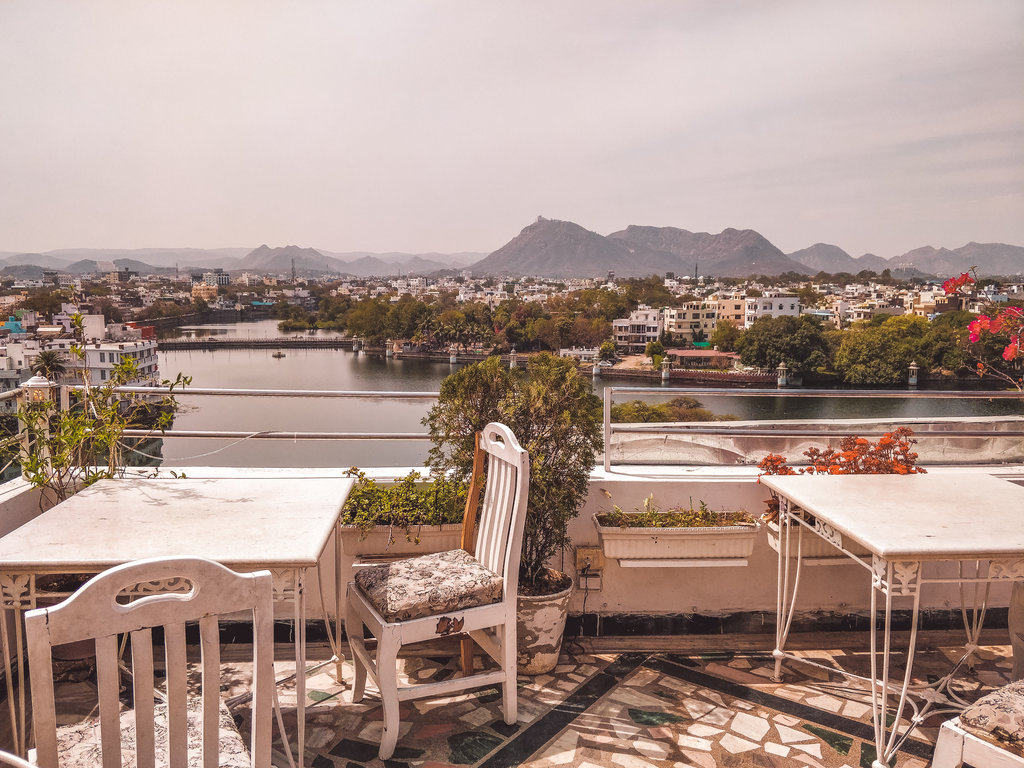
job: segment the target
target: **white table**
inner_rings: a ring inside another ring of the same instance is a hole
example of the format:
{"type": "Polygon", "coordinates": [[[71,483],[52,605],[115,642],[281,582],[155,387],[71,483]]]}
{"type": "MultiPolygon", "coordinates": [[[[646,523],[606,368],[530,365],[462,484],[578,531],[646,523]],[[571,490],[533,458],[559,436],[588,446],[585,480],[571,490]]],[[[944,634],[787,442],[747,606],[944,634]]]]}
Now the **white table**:
{"type": "MultiPolygon", "coordinates": [[[[869,571],[871,582],[871,673],[872,707],[877,755],[874,768],[885,768],[910,729],[900,735],[898,726],[906,705],[915,650],[922,585],[936,583],[975,584],[975,598],[981,590],[980,606],[976,600],[971,621],[964,619],[968,635],[967,656],[975,648],[981,628],[989,583],[1024,579],[1024,488],[988,475],[940,474],[909,475],[763,476],[760,481],[780,497],[780,536],[775,671],[778,679],[783,658],[808,661],[785,652],[784,648],[794,612],[801,571],[800,552],[805,529],[826,540],[869,571]],[[889,691],[898,687],[889,684],[893,598],[906,598],[912,602],[912,621],[905,674],[901,683],[892,731],[886,739],[889,691]],[[879,675],[876,621],[879,595],[884,601],[882,668],[879,675]],[[926,563],[947,562],[956,564],[956,573],[951,575],[926,563]]],[[[925,704],[913,719],[911,729],[937,703],[948,701],[941,688],[948,686],[948,676],[939,690],[925,697],[925,704]]]]}
{"type": "MultiPolygon", "coordinates": [[[[305,581],[322,557],[355,480],[348,478],[301,477],[231,478],[128,478],[98,481],[0,539],[0,607],[20,613],[35,607],[39,596],[37,577],[45,574],[96,573],[118,564],[156,556],[196,556],[212,559],[240,572],[269,569],[273,575],[275,600],[294,604],[296,658],[297,738],[300,764],[304,750],[305,654],[305,581]]],[[[11,648],[7,621],[0,622],[11,714],[17,752],[25,752],[24,669],[19,663],[20,712],[16,724],[10,650],[22,659],[23,631],[19,615],[15,625],[15,648],[11,648]]],[[[335,640],[338,636],[343,613],[342,585],[335,583],[335,640]]],[[[340,537],[335,538],[335,575],[339,574],[340,537]]]]}

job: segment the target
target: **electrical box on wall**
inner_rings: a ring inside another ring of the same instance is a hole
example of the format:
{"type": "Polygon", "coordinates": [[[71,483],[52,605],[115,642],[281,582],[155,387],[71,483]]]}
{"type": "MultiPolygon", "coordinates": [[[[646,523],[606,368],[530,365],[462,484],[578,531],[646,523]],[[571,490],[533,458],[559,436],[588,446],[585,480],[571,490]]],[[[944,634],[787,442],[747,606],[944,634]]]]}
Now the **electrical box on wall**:
{"type": "Polygon", "coordinates": [[[589,565],[589,572],[602,571],[605,566],[605,559],[603,549],[599,547],[577,547],[575,551],[575,568],[578,573],[582,571],[589,565]]]}
{"type": "Polygon", "coordinates": [[[602,575],[605,562],[604,551],[599,547],[578,547],[575,551],[575,563],[578,588],[587,591],[599,591],[602,587],[602,575]]]}

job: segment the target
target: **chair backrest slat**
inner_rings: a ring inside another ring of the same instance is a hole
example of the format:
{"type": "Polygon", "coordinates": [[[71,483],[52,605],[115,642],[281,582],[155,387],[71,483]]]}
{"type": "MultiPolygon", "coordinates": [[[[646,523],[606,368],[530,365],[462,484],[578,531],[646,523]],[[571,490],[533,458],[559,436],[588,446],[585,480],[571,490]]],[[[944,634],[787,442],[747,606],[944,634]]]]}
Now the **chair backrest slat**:
{"type": "Polygon", "coordinates": [[[154,698],[155,684],[152,630],[147,628],[130,633],[131,641],[133,694],[136,728],[136,756],[137,768],[155,768],[155,705],[154,698]]]}
{"type": "Polygon", "coordinates": [[[504,577],[506,594],[514,594],[517,587],[519,562],[510,555],[519,552],[526,513],[529,472],[529,458],[507,426],[492,422],[483,429],[480,440],[483,448],[488,454],[486,485],[476,546],[476,557],[484,565],[504,577]]]}
{"type": "Polygon", "coordinates": [[[192,744],[193,751],[201,749],[204,767],[213,768],[219,764],[220,690],[220,656],[218,616],[246,611],[253,618],[254,632],[251,764],[256,768],[269,768],[271,755],[273,669],[272,584],[269,571],[240,575],[214,562],[196,558],[156,558],[115,567],[94,578],[60,605],[26,612],[25,621],[32,680],[33,716],[39,768],[58,768],[58,749],[52,673],[52,646],[96,637],[98,687],[100,694],[100,743],[103,767],[121,768],[121,723],[118,698],[119,680],[117,638],[120,633],[131,633],[137,764],[141,768],[153,768],[157,746],[165,747],[169,767],[185,766],[189,756],[185,622],[199,622],[201,643],[202,745],[192,744]],[[151,627],[163,626],[167,708],[167,744],[156,745],[155,666],[151,627]],[[123,590],[145,583],[176,580],[189,588],[184,592],[150,594],[127,603],[118,599],[123,590]]]}
{"type": "Polygon", "coordinates": [[[219,731],[220,695],[218,682],[220,673],[220,652],[219,623],[216,616],[206,616],[200,620],[201,658],[203,672],[202,681],[203,753],[203,764],[205,768],[219,768],[219,738],[214,738],[219,731]]]}
{"type": "Polygon", "coordinates": [[[118,661],[118,635],[106,635],[95,639],[96,667],[100,717],[100,731],[104,768],[122,768],[119,718],[120,714],[119,684],[120,672],[118,661]]]}
{"type": "Polygon", "coordinates": [[[170,766],[184,765],[187,760],[188,735],[187,730],[187,681],[185,627],[184,623],[164,624],[165,669],[166,673],[167,719],[168,755],[170,766]]]}

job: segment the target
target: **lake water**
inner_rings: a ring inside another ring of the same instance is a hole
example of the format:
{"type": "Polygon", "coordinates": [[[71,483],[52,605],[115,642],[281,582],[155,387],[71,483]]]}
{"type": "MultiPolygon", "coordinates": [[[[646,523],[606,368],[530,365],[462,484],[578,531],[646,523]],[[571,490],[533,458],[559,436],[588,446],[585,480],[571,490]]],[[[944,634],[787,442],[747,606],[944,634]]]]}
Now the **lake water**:
{"type": "MultiPolygon", "coordinates": [[[[388,359],[340,350],[314,349],[285,349],[284,357],[273,358],[274,350],[165,351],[158,353],[162,378],[173,378],[178,371],[193,377],[192,387],[217,388],[390,391],[438,391],[442,380],[456,368],[444,363],[388,359]]],[[[199,430],[325,432],[424,432],[421,420],[430,408],[430,401],[186,396],[181,397],[182,408],[175,420],[175,429],[199,430]]],[[[429,441],[394,440],[382,441],[227,440],[170,438],[163,441],[164,466],[338,467],[361,466],[413,466],[422,464],[430,445],[429,441]]],[[[701,404],[719,414],[732,414],[742,419],[860,418],[1005,415],[1022,413],[1020,400],[938,400],[909,395],[903,399],[858,399],[700,396],[701,404]]],[[[279,337],[276,320],[228,325],[198,326],[175,329],[175,336],[279,337]]],[[[631,386],[629,381],[595,381],[595,393],[601,396],[604,386],[631,386]]],[[[665,398],[644,397],[655,402],[665,398]]]]}

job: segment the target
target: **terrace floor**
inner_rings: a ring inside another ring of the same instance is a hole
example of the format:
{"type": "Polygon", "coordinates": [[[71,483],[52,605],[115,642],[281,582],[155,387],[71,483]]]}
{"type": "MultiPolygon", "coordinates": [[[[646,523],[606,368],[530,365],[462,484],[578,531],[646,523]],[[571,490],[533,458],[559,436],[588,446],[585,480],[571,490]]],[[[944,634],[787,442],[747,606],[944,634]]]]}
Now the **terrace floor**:
{"type": "MultiPolygon", "coordinates": [[[[870,701],[865,684],[803,664],[786,663],[783,683],[772,683],[771,637],[745,636],[609,639],[568,642],[555,672],[519,681],[519,723],[504,725],[497,688],[402,704],[402,731],[395,756],[382,765],[376,756],[382,717],[376,690],[368,680],[365,701],[353,705],[349,694],[350,666],[346,663],[342,683],[338,683],[333,662],[313,663],[307,671],[307,764],[316,768],[440,768],[448,766],[559,768],[656,768],[740,766],[832,768],[870,766],[874,756],[870,701]]],[[[974,673],[962,672],[954,688],[970,701],[1009,681],[1011,658],[1005,629],[985,632],[974,673]]],[[[841,633],[796,636],[792,646],[809,658],[826,661],[855,674],[867,674],[869,659],[863,636],[841,633]]],[[[914,679],[925,683],[948,671],[962,653],[959,636],[950,632],[922,633],[914,679]]],[[[457,673],[454,645],[422,650],[404,659],[404,674],[413,679],[446,678],[457,673]]],[[[950,715],[936,715],[911,735],[894,765],[900,768],[926,768],[938,725],[950,715]]],[[[93,680],[86,669],[78,682],[66,681],[58,696],[69,709],[89,710],[93,680]]],[[[245,691],[247,670],[226,648],[224,666],[228,697],[245,691]]],[[[295,733],[294,687],[284,683],[280,688],[287,732],[295,733]]],[[[232,708],[244,732],[248,712],[244,702],[232,708]]],[[[277,662],[278,677],[294,670],[284,661],[277,662]]],[[[278,751],[274,764],[285,767],[287,759],[278,751]]],[[[290,646],[281,646],[278,658],[287,659],[290,646]]],[[[310,649],[325,659],[325,648],[310,649]]]]}

